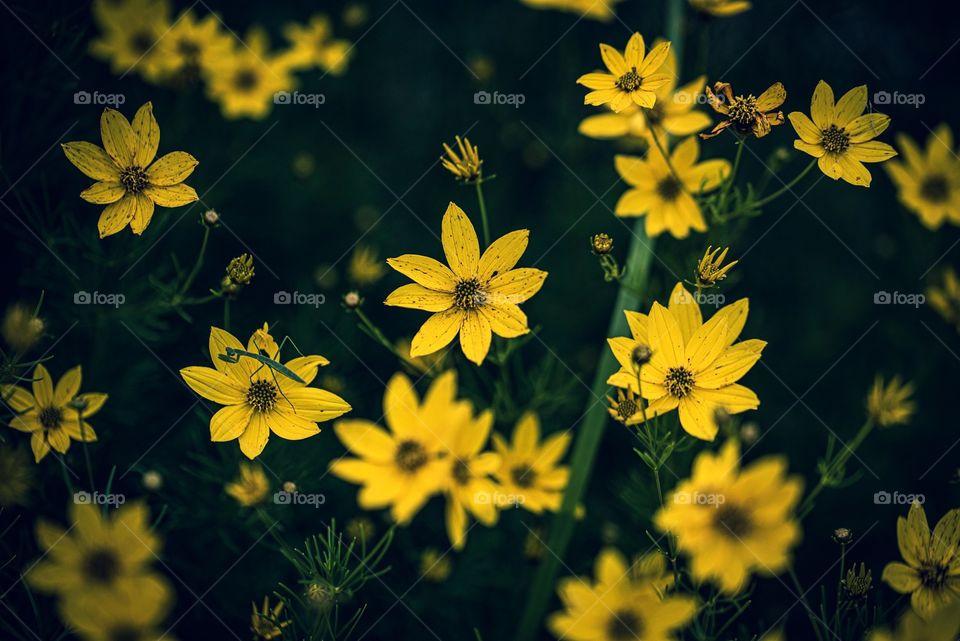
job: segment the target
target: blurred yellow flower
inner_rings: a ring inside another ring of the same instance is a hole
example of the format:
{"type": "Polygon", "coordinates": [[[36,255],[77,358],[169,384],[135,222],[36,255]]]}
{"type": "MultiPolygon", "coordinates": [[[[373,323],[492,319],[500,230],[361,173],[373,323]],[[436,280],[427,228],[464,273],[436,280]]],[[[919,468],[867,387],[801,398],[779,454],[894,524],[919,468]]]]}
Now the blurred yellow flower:
{"type": "Polygon", "coordinates": [[[565,11],[577,14],[580,18],[587,18],[605,22],[611,21],[615,16],[615,5],[623,0],[520,0],[524,4],[535,9],[545,9],[565,11]]]}
{"type": "Polygon", "coordinates": [[[912,611],[907,611],[901,618],[896,631],[878,630],[872,631],[866,640],[871,641],[955,641],[960,633],[960,603],[952,606],[943,608],[926,621],[912,611]]]}
{"type": "Polygon", "coordinates": [[[887,427],[907,423],[915,410],[915,404],[911,399],[914,389],[912,383],[903,383],[899,376],[894,376],[890,381],[886,382],[878,374],[867,398],[867,407],[869,416],[879,427],[887,427]]]}
{"type": "MultiPolygon", "coordinates": [[[[758,408],[759,400],[753,391],[737,383],[759,359],[767,342],[755,339],[736,342],[746,322],[749,306],[746,297],[721,308],[704,324],[697,300],[678,282],[666,308],[655,301],[649,315],[625,310],[632,337],[608,338],[608,343],[621,368],[606,380],[608,384],[637,391],[648,401],[646,412],[648,420],[678,408],[681,425],[685,431],[696,438],[713,440],[718,430],[716,415],[718,409],[734,414],[758,408]],[[647,347],[651,352],[650,361],[640,367],[639,384],[633,354],[638,347],[647,347]]],[[[635,415],[630,423],[642,422],[643,416],[635,415]]]]}
{"type": "Polygon", "coordinates": [[[199,20],[191,8],[180,13],[167,32],[162,33],[156,45],[156,50],[152,55],[154,62],[154,73],[160,79],[178,86],[189,86],[199,81],[203,75],[223,58],[230,56],[237,45],[235,37],[223,29],[221,21],[215,13],[209,13],[199,20]]]}
{"type": "Polygon", "coordinates": [[[622,217],[646,216],[645,227],[647,235],[655,237],[667,230],[676,238],[686,238],[692,229],[703,233],[708,228],[694,196],[714,190],[722,184],[730,173],[731,164],[725,159],[714,159],[697,162],[700,151],[698,140],[693,135],[680,142],[672,152],[669,164],[657,147],[650,147],[645,158],[623,155],[615,155],[615,166],[621,177],[630,187],[619,199],[615,208],[616,215],[622,217]]]}
{"type": "Polygon", "coordinates": [[[307,24],[288,23],[284,28],[284,36],[292,45],[287,51],[279,55],[277,59],[281,66],[292,69],[302,69],[317,67],[333,75],[340,75],[345,72],[353,49],[353,44],[346,40],[334,39],[329,18],[322,14],[313,16],[307,24]]]}
{"type": "Polygon", "coordinates": [[[386,268],[375,247],[363,245],[357,245],[353,251],[347,268],[348,274],[352,282],[361,287],[371,285],[380,280],[386,272],[386,268]]]}
{"type": "Polygon", "coordinates": [[[30,491],[34,483],[34,472],[30,462],[29,457],[24,449],[7,445],[0,445],[0,508],[8,508],[17,505],[26,505],[30,491]]]}
{"type": "Polygon", "coordinates": [[[670,47],[670,42],[662,42],[647,53],[642,35],[634,33],[629,40],[624,54],[607,44],[600,44],[601,57],[609,72],[599,72],[589,73],[578,78],[577,83],[593,90],[584,97],[584,104],[597,106],[607,104],[614,112],[619,113],[631,105],[647,108],[653,107],[657,100],[656,91],[670,82],[670,77],[658,71],[665,61],[670,47]]]}
{"type": "Polygon", "coordinates": [[[613,548],[605,548],[597,557],[594,570],[595,581],[578,577],[570,577],[559,580],[557,591],[565,610],[548,616],[547,626],[555,637],[575,641],[617,641],[640,639],[647,641],[674,641],[676,632],[690,621],[696,613],[696,600],[691,596],[663,595],[664,590],[672,584],[672,576],[668,575],[663,557],[657,553],[644,557],[635,566],[629,566],[623,556],[613,548]]]}
{"type": "Polygon", "coordinates": [[[751,9],[751,3],[745,0],[689,0],[690,6],[696,10],[717,17],[729,17],[751,9]]]}
{"type": "MultiPolygon", "coordinates": [[[[649,135],[648,120],[653,126],[653,131],[659,140],[666,140],[665,135],[682,137],[696,133],[711,125],[711,118],[704,113],[696,110],[697,98],[704,90],[705,76],[701,76],[677,89],[678,77],[676,54],[671,48],[661,67],[655,73],[667,75],[668,81],[655,91],[656,103],[645,111],[634,104],[620,112],[589,116],[580,123],[578,130],[581,134],[598,139],[606,139],[628,137],[643,138],[649,135]]],[[[658,39],[653,45],[658,46],[664,41],[658,39]]]]}
{"type": "Polygon", "coordinates": [[[479,156],[478,148],[470,143],[469,139],[455,136],[455,140],[459,150],[452,149],[447,143],[442,143],[446,155],[441,157],[441,164],[459,180],[469,183],[475,182],[481,178],[483,161],[479,156]]]}
{"type": "Polygon", "coordinates": [[[501,457],[501,464],[495,475],[500,485],[491,502],[501,508],[521,507],[535,513],[559,510],[570,472],[569,467],[557,465],[565,455],[571,440],[569,432],[559,432],[551,435],[542,441],[539,417],[533,412],[527,412],[517,421],[510,444],[497,432],[492,436],[495,450],[501,457]]]}
{"type": "Polygon", "coordinates": [[[691,477],[680,482],[654,517],[654,523],[662,531],[674,534],[677,538],[678,549],[691,557],[690,572],[695,580],[715,582],[725,593],[737,593],[745,588],[751,574],[776,575],[787,569],[791,562],[791,548],[799,542],[801,530],[792,512],[803,491],[800,478],[786,476],[787,460],[783,457],[766,457],[741,470],[739,465],[740,449],[735,440],[724,444],[717,454],[705,451],[696,456],[691,477]]]}
{"type": "Polygon", "coordinates": [[[953,149],[953,136],[949,125],[942,124],[928,136],[925,152],[921,151],[913,140],[905,134],[897,134],[896,140],[905,162],[895,161],[888,162],[884,166],[898,190],[898,196],[901,203],[917,215],[924,226],[930,229],[937,229],[946,221],[960,226],[960,163],[953,149]]]}
{"type": "Polygon", "coordinates": [[[960,604],[960,557],[957,553],[957,548],[960,543],[960,509],[952,509],[943,516],[931,532],[924,509],[920,503],[913,502],[906,517],[897,517],[897,536],[900,552],[904,562],[890,562],[884,568],[882,578],[893,590],[901,594],[911,594],[911,607],[923,619],[928,620],[936,611],[952,604],[960,604]]]}
{"type": "Polygon", "coordinates": [[[122,638],[131,641],[154,641],[160,639],[167,641],[177,641],[162,622],[172,606],[173,592],[167,582],[158,577],[149,577],[130,584],[128,588],[117,592],[106,599],[95,592],[91,593],[83,591],[70,595],[61,605],[62,616],[73,632],[85,641],[115,641],[122,638]]]}
{"type": "Polygon", "coordinates": [[[850,90],[835,103],[833,89],[821,79],[814,91],[811,103],[811,118],[800,112],[792,112],[788,116],[800,140],[794,140],[794,147],[818,159],[818,166],[825,175],[835,180],[841,179],[853,185],[869,187],[872,179],[870,172],[864,167],[863,163],[882,162],[896,155],[896,151],[888,144],[873,140],[889,126],[890,116],[872,112],[864,115],[867,104],[867,85],[862,85],[850,90]]]}
{"type": "Polygon", "coordinates": [[[97,0],[92,7],[102,34],[90,43],[90,53],[95,57],[109,62],[113,73],[121,76],[135,70],[149,80],[157,80],[160,67],[157,45],[161,37],[171,29],[171,8],[169,0],[128,0],[124,2],[112,2],[108,0],[97,0]]]}
{"type": "Polygon", "coordinates": [[[438,351],[430,354],[418,357],[410,357],[411,340],[407,338],[402,338],[397,341],[395,346],[397,351],[401,358],[406,370],[413,374],[424,374],[435,375],[444,369],[449,351],[444,349],[438,351]]]}
{"type": "Polygon", "coordinates": [[[81,198],[90,203],[107,205],[100,216],[98,227],[101,238],[117,233],[129,225],[135,234],[140,235],[152,220],[155,204],[164,207],[179,207],[199,200],[196,191],[182,182],[192,173],[198,162],[192,155],[180,151],[168,153],[154,162],[159,145],[160,130],[152,110],[152,103],[146,102],[136,113],[132,124],[119,112],[108,107],[104,110],[100,122],[103,148],[88,142],[70,142],[60,145],[69,161],[87,176],[99,181],[79,194],[81,198]]]}
{"type": "Polygon", "coordinates": [[[758,139],[770,133],[771,127],[783,124],[784,120],[783,112],[778,110],[786,98],[786,90],[780,82],[775,83],[765,90],[757,98],[752,94],[735,96],[731,84],[724,82],[716,82],[712,91],[708,86],[706,92],[708,102],[715,111],[727,117],[709,132],[700,134],[701,139],[713,138],[730,126],[741,136],[752,135],[758,139]]]}
{"type": "Polygon", "coordinates": [[[946,322],[955,326],[960,332],[960,279],[952,266],[943,271],[943,284],[939,286],[932,285],[927,289],[926,294],[929,303],[941,316],[946,322]]]}
{"type": "Polygon", "coordinates": [[[288,66],[269,51],[269,44],[266,32],[260,26],[249,29],[245,41],[234,47],[230,55],[223,55],[212,61],[206,72],[208,97],[220,104],[224,117],[231,119],[246,117],[254,119],[262,119],[270,112],[277,99],[276,93],[291,91],[295,85],[288,66]]]}
{"type": "Polygon", "coordinates": [[[270,491],[270,483],[261,465],[240,462],[240,476],[234,481],[225,485],[225,492],[230,496],[240,505],[244,507],[251,507],[261,503],[266,499],[270,491]]]}
{"type": "Polygon", "coordinates": [[[9,422],[10,427],[31,434],[31,446],[36,463],[44,458],[51,449],[63,455],[69,450],[71,440],[90,442],[96,441],[97,437],[93,427],[85,420],[98,412],[109,397],[105,393],[79,393],[82,377],[80,365],[68,370],[54,388],[53,379],[43,364],[37,363],[32,376],[32,392],[17,386],[7,385],[0,387],[4,403],[17,413],[9,422]]]}
{"type": "Polygon", "coordinates": [[[284,439],[301,440],[321,433],[317,423],[334,419],[351,410],[351,406],[340,397],[328,391],[307,386],[315,379],[319,367],[327,365],[329,361],[320,355],[300,356],[283,363],[284,367],[305,381],[299,382],[280,372],[275,372],[273,367],[240,354],[234,363],[224,360],[228,349],[244,351],[260,355],[279,363],[279,347],[269,333],[267,323],[252,334],[246,348],[232,334],[212,326],[209,341],[209,352],[214,368],[194,366],[181,369],[180,374],[189,386],[202,397],[224,406],[210,419],[211,442],[224,442],[239,439],[240,450],[251,460],[263,452],[271,432],[284,439]]]}
{"type": "Polygon", "coordinates": [[[435,583],[443,583],[448,579],[452,571],[452,561],[449,554],[441,552],[435,548],[428,548],[423,551],[420,560],[420,574],[423,579],[435,583]]]}
{"type": "Polygon", "coordinates": [[[268,596],[264,596],[261,609],[259,611],[255,603],[251,603],[252,609],[251,626],[251,630],[256,637],[268,641],[283,636],[283,629],[290,625],[290,620],[285,620],[281,621],[280,617],[284,607],[284,603],[280,601],[272,608],[270,608],[268,596]]]}
{"type": "Polygon", "coordinates": [[[468,359],[478,365],[482,364],[489,350],[493,333],[504,338],[514,338],[528,333],[527,317],[518,306],[539,291],[548,273],[534,268],[513,268],[527,247],[529,231],[524,229],[511,232],[494,241],[481,256],[476,231],[464,211],[451,201],[442,221],[442,244],[449,267],[431,258],[409,254],[386,260],[391,267],[415,281],[392,292],[384,302],[389,305],[433,312],[412,340],[410,354],[413,358],[436,352],[452,342],[459,335],[461,348],[468,359]]]}
{"type": "Polygon", "coordinates": [[[3,339],[15,354],[23,354],[39,342],[45,330],[45,323],[36,313],[32,307],[18,303],[8,307],[3,318],[2,331],[3,339]]]}
{"type": "Polygon", "coordinates": [[[443,458],[448,432],[469,418],[469,404],[455,401],[456,373],[449,371],[436,378],[421,403],[409,378],[401,373],[395,374],[388,383],[384,396],[384,415],[389,432],[367,419],[339,420],[334,427],[335,433],[346,448],[359,458],[340,458],[329,465],[331,473],[344,480],[362,485],[357,501],[361,508],[371,510],[390,506],[392,519],[401,524],[408,523],[432,495],[441,491],[448,477],[450,462],[443,458]]]}

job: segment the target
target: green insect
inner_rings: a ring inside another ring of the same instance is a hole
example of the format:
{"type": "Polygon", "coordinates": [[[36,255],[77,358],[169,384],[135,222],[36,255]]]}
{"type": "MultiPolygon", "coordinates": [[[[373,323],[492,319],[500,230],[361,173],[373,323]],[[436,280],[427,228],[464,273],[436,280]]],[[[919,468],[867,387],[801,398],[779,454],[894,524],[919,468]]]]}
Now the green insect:
{"type": "MultiPolygon", "coordinates": [[[[286,397],[276,377],[276,372],[290,379],[302,384],[307,384],[298,374],[278,361],[268,356],[266,350],[257,345],[259,351],[255,352],[229,347],[225,347],[225,353],[217,355],[218,359],[231,364],[238,363],[241,357],[246,357],[257,361],[261,365],[250,374],[250,381],[264,366],[269,369],[279,392],[292,408],[294,404],[286,397]]],[[[302,353],[293,341],[287,335],[281,342],[277,350],[277,357],[288,340],[302,357],[302,353]]],[[[254,343],[258,342],[255,336],[254,343]]]]}

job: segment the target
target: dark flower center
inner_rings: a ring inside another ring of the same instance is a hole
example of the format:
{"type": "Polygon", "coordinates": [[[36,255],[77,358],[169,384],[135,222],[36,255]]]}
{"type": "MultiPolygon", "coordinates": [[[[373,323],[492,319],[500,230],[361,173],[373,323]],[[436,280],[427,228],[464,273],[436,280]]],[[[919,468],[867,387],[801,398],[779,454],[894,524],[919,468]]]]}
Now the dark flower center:
{"type": "Polygon", "coordinates": [[[923,180],[920,187],[920,193],[924,200],[936,203],[941,203],[947,201],[949,197],[950,189],[947,179],[941,175],[930,175],[923,180]]]}
{"type": "Polygon", "coordinates": [[[140,32],[136,32],[131,35],[129,41],[130,48],[135,52],[139,54],[144,55],[149,52],[154,45],[156,41],[153,33],[146,31],[142,31],[140,32]]]}
{"type": "Polygon", "coordinates": [[[130,166],[120,171],[120,182],[128,192],[135,193],[139,193],[147,186],[148,182],[145,170],[141,167],[137,166],[130,166]]]}
{"type": "Polygon", "coordinates": [[[200,44],[193,40],[188,38],[182,38],[178,40],[176,47],[178,53],[185,58],[194,58],[198,57],[202,50],[200,44]]]}
{"type": "Polygon", "coordinates": [[[83,573],[92,581],[97,583],[108,584],[112,582],[119,574],[121,566],[119,559],[113,550],[102,548],[90,550],[86,555],[83,561],[83,573]]]}
{"type": "Polygon", "coordinates": [[[832,153],[842,153],[848,149],[850,144],[850,136],[844,129],[832,124],[830,127],[821,131],[822,139],[821,144],[826,151],[832,153]]]}
{"type": "Polygon", "coordinates": [[[694,384],[694,379],[692,373],[685,368],[681,367],[668,369],[665,379],[664,384],[669,394],[678,398],[682,398],[688,395],[691,391],[694,384]]]}
{"type": "Polygon", "coordinates": [[[759,114],[756,104],[756,98],[752,95],[745,96],[739,96],[734,99],[729,108],[729,117],[740,129],[748,129],[750,125],[754,122],[759,114]]]}
{"type": "Polygon", "coordinates": [[[473,309],[483,304],[486,300],[486,295],[477,279],[471,279],[467,280],[462,280],[457,283],[454,290],[454,302],[456,306],[466,310],[473,309]]]}
{"type": "Polygon", "coordinates": [[[631,610],[618,610],[612,614],[607,623],[606,636],[613,641],[636,641],[640,640],[645,628],[643,621],[637,613],[631,610]]]}
{"type": "Polygon", "coordinates": [[[255,89],[259,83],[259,79],[256,73],[250,69],[244,69],[239,71],[234,75],[233,82],[234,86],[238,91],[249,92],[255,89]]]}
{"type": "Polygon", "coordinates": [[[672,176],[667,176],[658,183],[656,187],[656,191],[661,198],[666,201],[672,201],[676,200],[683,190],[679,182],[672,176]]]}
{"type": "Polygon", "coordinates": [[[537,476],[536,471],[526,464],[521,464],[511,469],[511,477],[513,481],[518,487],[527,488],[533,486],[537,476]]]}
{"type": "Polygon", "coordinates": [[[639,409],[636,401],[630,398],[626,398],[618,402],[617,409],[617,414],[622,421],[625,421],[631,418],[639,409]]]}
{"type": "Polygon", "coordinates": [[[465,485],[470,481],[471,477],[469,466],[463,460],[457,460],[454,464],[452,472],[452,475],[455,482],[460,485],[465,485]]]}
{"type": "Polygon", "coordinates": [[[637,72],[636,67],[632,67],[630,71],[628,71],[617,79],[615,86],[622,91],[629,93],[635,91],[641,87],[643,79],[637,72]]]}
{"type": "Polygon", "coordinates": [[[405,472],[412,473],[416,471],[426,464],[428,460],[427,452],[421,444],[412,440],[405,440],[398,444],[395,455],[395,461],[398,467],[405,472]]]}
{"type": "Polygon", "coordinates": [[[114,627],[109,629],[107,632],[106,638],[110,641],[139,641],[142,637],[142,631],[135,627],[123,624],[119,624],[114,627]]]}
{"type": "Polygon", "coordinates": [[[276,385],[272,382],[264,380],[258,380],[253,382],[247,391],[246,398],[247,404],[251,406],[258,412],[266,412],[272,410],[277,403],[278,391],[276,385]]]}
{"type": "Polygon", "coordinates": [[[753,524],[750,514],[742,508],[737,506],[725,503],[716,508],[715,525],[717,530],[721,533],[733,538],[739,539],[748,535],[753,528],[753,524]]]}
{"type": "Polygon", "coordinates": [[[919,573],[920,580],[922,585],[927,588],[934,589],[942,588],[946,582],[948,575],[948,567],[942,563],[935,565],[925,565],[920,568],[919,573]]]}
{"type": "Polygon", "coordinates": [[[53,429],[58,428],[63,418],[61,408],[52,406],[42,408],[38,415],[38,419],[41,425],[46,429],[53,429]]]}

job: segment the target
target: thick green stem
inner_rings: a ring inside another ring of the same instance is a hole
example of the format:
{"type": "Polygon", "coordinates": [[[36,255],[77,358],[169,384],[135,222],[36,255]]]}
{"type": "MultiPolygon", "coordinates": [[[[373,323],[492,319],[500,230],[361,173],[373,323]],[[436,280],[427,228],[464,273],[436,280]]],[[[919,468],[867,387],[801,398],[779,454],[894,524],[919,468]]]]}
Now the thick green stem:
{"type": "Polygon", "coordinates": [[[484,247],[489,247],[490,243],[490,236],[488,216],[482,189],[482,179],[476,179],[475,185],[481,217],[482,229],[484,240],[484,247]]]}
{"type": "Polygon", "coordinates": [[[756,202],[755,205],[758,208],[762,207],[776,199],[791,189],[804,178],[809,171],[817,164],[817,159],[813,159],[794,179],[772,194],[756,202]]]}

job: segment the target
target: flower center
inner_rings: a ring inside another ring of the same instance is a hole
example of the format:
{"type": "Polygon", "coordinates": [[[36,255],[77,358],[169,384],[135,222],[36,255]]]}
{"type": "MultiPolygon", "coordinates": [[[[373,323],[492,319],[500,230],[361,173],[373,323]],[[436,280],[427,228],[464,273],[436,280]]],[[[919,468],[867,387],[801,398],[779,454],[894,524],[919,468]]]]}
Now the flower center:
{"type": "Polygon", "coordinates": [[[644,633],[645,627],[643,621],[638,614],[631,610],[618,610],[612,614],[607,623],[606,637],[614,641],[638,641],[644,633]]]}
{"type": "Polygon", "coordinates": [[[511,477],[513,481],[518,487],[527,488],[533,486],[537,476],[536,471],[526,464],[521,464],[511,469],[511,477]]]}
{"type": "Polygon", "coordinates": [[[615,86],[622,91],[629,93],[635,91],[641,87],[643,79],[637,72],[636,67],[632,67],[630,71],[628,71],[617,79],[615,86]]]}
{"type": "Polygon", "coordinates": [[[191,59],[199,56],[201,52],[201,47],[199,43],[189,38],[181,38],[177,43],[176,49],[179,54],[185,58],[191,59]]]}
{"type": "Polygon", "coordinates": [[[845,130],[834,125],[830,125],[830,127],[821,131],[822,139],[821,144],[826,151],[832,153],[842,153],[848,149],[850,144],[850,136],[845,130]]]}
{"type": "Polygon", "coordinates": [[[638,405],[636,401],[630,398],[625,398],[618,402],[616,410],[621,421],[625,422],[637,413],[638,409],[638,405]]]}
{"type": "Polygon", "coordinates": [[[84,574],[93,582],[104,584],[110,584],[118,575],[121,568],[120,562],[116,555],[112,550],[104,548],[90,550],[85,557],[82,565],[84,574]]]}
{"type": "Polygon", "coordinates": [[[464,310],[475,309],[486,302],[486,295],[477,279],[460,280],[456,285],[454,291],[454,304],[464,310]]]}
{"type": "Polygon", "coordinates": [[[920,568],[919,575],[921,583],[924,587],[932,589],[938,589],[943,587],[947,579],[948,573],[948,566],[941,564],[935,565],[925,565],[920,568]]]}
{"type": "Polygon", "coordinates": [[[117,626],[109,629],[107,633],[107,637],[108,641],[139,641],[142,637],[141,632],[138,628],[128,625],[118,624],[117,626]]]}
{"type": "Polygon", "coordinates": [[[428,457],[427,452],[421,444],[412,440],[405,440],[398,444],[395,455],[395,461],[398,467],[403,471],[409,473],[413,473],[427,463],[428,457]]]}
{"type": "Polygon", "coordinates": [[[247,391],[246,398],[247,404],[251,406],[258,412],[267,412],[273,409],[277,402],[278,391],[276,386],[273,382],[264,380],[258,380],[253,382],[247,391]]]}
{"type": "Polygon", "coordinates": [[[155,44],[155,39],[153,34],[145,31],[136,32],[130,36],[129,43],[130,49],[139,54],[147,54],[155,44]]]}
{"type": "Polygon", "coordinates": [[[688,369],[681,367],[676,368],[669,368],[665,378],[664,384],[669,394],[678,398],[682,398],[688,395],[691,391],[694,384],[694,379],[692,374],[688,369]]]}
{"type": "Polygon", "coordinates": [[[471,476],[469,466],[463,460],[457,460],[454,464],[452,472],[452,475],[455,482],[460,485],[466,485],[470,480],[471,476]]]}
{"type": "Polygon", "coordinates": [[[128,192],[135,193],[141,192],[148,184],[146,173],[144,169],[138,166],[130,166],[120,171],[120,182],[128,192]]]}
{"type": "Polygon", "coordinates": [[[234,75],[233,82],[235,89],[244,92],[250,92],[258,85],[259,81],[257,74],[252,69],[244,69],[239,71],[234,75]]]}
{"type": "Polygon", "coordinates": [[[59,407],[49,406],[41,409],[38,415],[38,420],[44,428],[48,430],[58,428],[62,420],[62,411],[59,407]]]}
{"type": "Polygon", "coordinates": [[[752,95],[745,96],[739,96],[734,99],[729,108],[729,117],[740,129],[747,129],[756,119],[759,114],[756,105],[756,98],[752,95]]]}
{"type": "Polygon", "coordinates": [[[923,198],[929,202],[940,203],[947,201],[949,196],[949,185],[945,177],[940,175],[932,175],[925,178],[922,182],[920,188],[920,193],[923,198]]]}
{"type": "Polygon", "coordinates": [[[656,187],[656,191],[661,198],[666,201],[675,201],[682,192],[681,184],[672,176],[667,176],[660,181],[656,187]]]}
{"type": "Polygon", "coordinates": [[[730,537],[739,539],[748,535],[753,528],[753,522],[749,513],[742,508],[734,505],[724,503],[716,508],[715,525],[716,529],[721,533],[730,537]]]}

